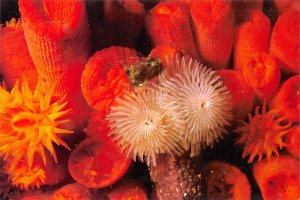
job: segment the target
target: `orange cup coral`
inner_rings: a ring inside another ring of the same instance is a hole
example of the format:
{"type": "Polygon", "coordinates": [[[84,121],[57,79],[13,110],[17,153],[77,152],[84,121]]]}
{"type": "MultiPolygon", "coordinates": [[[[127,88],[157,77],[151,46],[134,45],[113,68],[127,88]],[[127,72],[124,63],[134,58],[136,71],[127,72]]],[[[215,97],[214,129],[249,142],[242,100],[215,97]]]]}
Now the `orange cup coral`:
{"type": "Polygon", "coordinates": [[[237,128],[234,132],[238,134],[238,137],[236,143],[237,144],[243,145],[243,150],[242,157],[244,158],[249,155],[248,163],[252,162],[257,155],[259,162],[262,158],[265,154],[269,160],[273,152],[278,156],[279,155],[277,150],[278,148],[282,149],[282,147],[286,145],[283,140],[283,136],[287,134],[290,130],[291,123],[290,121],[286,121],[286,117],[281,117],[278,110],[274,109],[267,112],[266,107],[266,101],[264,101],[261,114],[259,112],[259,106],[256,107],[254,117],[249,112],[249,123],[242,121],[241,126],[237,128]]]}
{"type": "Polygon", "coordinates": [[[263,160],[255,164],[253,170],[254,177],[260,189],[263,199],[267,200],[282,199],[282,200],[287,199],[299,199],[300,195],[300,184],[299,186],[300,178],[299,180],[300,174],[299,161],[291,157],[287,156],[280,156],[278,157],[273,157],[268,160],[263,160]]]}
{"type": "Polygon", "coordinates": [[[281,113],[283,115],[287,117],[287,119],[293,122],[299,122],[300,120],[300,115],[299,117],[300,109],[300,75],[295,75],[284,81],[275,95],[270,104],[272,108],[274,108],[278,109],[281,113]]]}
{"type": "Polygon", "coordinates": [[[11,168],[8,162],[6,165],[7,169],[5,170],[9,173],[9,177],[11,181],[13,186],[19,187],[22,190],[27,190],[30,188],[36,188],[34,187],[40,188],[40,186],[44,184],[46,180],[46,175],[44,170],[44,166],[40,164],[33,164],[33,166],[29,169],[27,164],[27,160],[25,159],[21,159],[15,167],[16,168],[11,168]]]}
{"type": "Polygon", "coordinates": [[[11,164],[11,160],[9,159],[6,160],[4,167],[5,170],[9,176],[9,180],[14,187],[18,187],[22,190],[27,190],[30,188],[34,189],[35,187],[39,188],[43,185],[54,185],[61,181],[64,177],[64,172],[61,167],[58,166],[50,156],[48,152],[46,152],[46,159],[47,165],[45,166],[42,159],[39,155],[34,157],[33,163],[31,168],[28,167],[27,158],[28,157],[24,157],[19,160],[17,165],[14,168],[11,164]]]}
{"type": "Polygon", "coordinates": [[[0,138],[0,155],[4,157],[5,160],[10,159],[11,168],[15,167],[21,158],[27,158],[28,167],[31,168],[36,151],[40,155],[46,165],[45,147],[49,151],[57,163],[57,158],[53,144],[62,145],[69,149],[68,145],[64,141],[59,138],[58,134],[69,134],[73,132],[59,127],[69,121],[63,118],[72,111],[63,109],[67,104],[64,96],[57,101],[53,101],[53,95],[55,88],[55,84],[49,89],[42,87],[41,81],[38,82],[35,91],[31,91],[26,80],[24,82],[20,89],[18,80],[10,93],[0,87],[0,138]]]}
{"type": "Polygon", "coordinates": [[[21,21],[16,19],[17,18],[13,18],[9,21],[6,21],[4,25],[3,23],[3,27],[1,23],[0,30],[0,37],[1,37],[12,32],[17,31],[15,30],[20,30],[21,28],[21,21]]]}

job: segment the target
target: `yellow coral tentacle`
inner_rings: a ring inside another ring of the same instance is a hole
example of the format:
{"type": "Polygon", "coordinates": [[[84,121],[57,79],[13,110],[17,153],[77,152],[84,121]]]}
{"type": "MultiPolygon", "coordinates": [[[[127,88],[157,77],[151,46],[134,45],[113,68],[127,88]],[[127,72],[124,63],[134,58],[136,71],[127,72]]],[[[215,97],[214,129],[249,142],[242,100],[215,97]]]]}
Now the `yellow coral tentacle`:
{"type": "Polygon", "coordinates": [[[269,159],[273,153],[278,155],[277,148],[282,149],[282,147],[287,145],[283,141],[282,137],[290,131],[291,123],[290,121],[286,120],[286,117],[280,116],[278,110],[272,109],[267,112],[266,107],[266,102],[264,102],[260,114],[259,107],[256,107],[254,117],[249,113],[249,123],[241,123],[240,126],[234,132],[238,134],[237,138],[236,143],[243,146],[243,150],[242,157],[244,158],[247,156],[249,156],[248,162],[251,163],[257,155],[259,160],[261,160],[264,154],[269,159]]]}
{"type": "Polygon", "coordinates": [[[38,82],[35,91],[31,91],[27,81],[25,79],[23,83],[19,88],[19,81],[17,81],[10,93],[0,87],[0,94],[2,98],[0,100],[0,135],[1,139],[0,144],[0,156],[3,156],[5,160],[10,159],[11,164],[11,168],[16,166],[21,157],[26,157],[28,161],[28,167],[31,168],[35,153],[39,153],[46,165],[46,159],[44,149],[47,149],[57,162],[57,158],[53,144],[61,145],[69,149],[68,145],[59,138],[57,134],[68,134],[73,133],[73,131],[62,129],[60,125],[67,123],[69,119],[63,119],[72,111],[69,109],[65,109],[67,103],[65,100],[66,96],[61,97],[58,101],[53,101],[54,85],[49,89],[43,87],[41,81],[38,82]]]}

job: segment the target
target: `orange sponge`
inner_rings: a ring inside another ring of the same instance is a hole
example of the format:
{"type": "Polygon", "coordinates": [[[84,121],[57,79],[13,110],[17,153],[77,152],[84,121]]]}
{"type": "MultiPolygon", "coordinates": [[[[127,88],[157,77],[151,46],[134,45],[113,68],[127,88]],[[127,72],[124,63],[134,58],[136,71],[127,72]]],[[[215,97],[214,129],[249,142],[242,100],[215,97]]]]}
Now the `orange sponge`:
{"type": "Polygon", "coordinates": [[[281,113],[282,115],[287,117],[290,121],[295,122],[299,122],[300,120],[300,115],[299,117],[300,109],[300,75],[295,75],[283,82],[279,89],[270,103],[271,107],[278,109],[281,113]]]}
{"type": "Polygon", "coordinates": [[[254,105],[255,94],[251,86],[244,78],[241,74],[241,73],[235,70],[219,70],[217,73],[221,76],[227,88],[230,92],[233,106],[233,121],[235,122],[238,120],[244,120],[252,110],[254,105]]]}
{"type": "Polygon", "coordinates": [[[256,96],[261,100],[265,100],[263,99],[269,100],[272,96],[278,87],[280,82],[281,74],[280,70],[275,58],[272,56],[266,53],[262,52],[255,52],[257,53],[253,53],[251,57],[250,56],[248,62],[246,65],[242,67],[241,72],[244,77],[252,87],[254,89],[256,96]]]}
{"type": "Polygon", "coordinates": [[[248,20],[239,25],[236,31],[234,41],[234,68],[238,70],[247,65],[253,53],[260,52],[266,52],[268,49],[268,45],[270,33],[271,25],[269,18],[260,10],[254,10],[250,12],[248,20]]]}
{"type": "Polygon", "coordinates": [[[6,82],[8,87],[12,88],[18,79],[25,77],[30,86],[31,89],[35,89],[35,86],[37,82],[37,75],[38,77],[37,71],[30,55],[28,49],[25,39],[23,30],[21,20],[17,20],[13,18],[11,21],[6,23],[6,27],[2,27],[2,32],[0,32],[0,74],[2,74],[3,78],[6,82]]]}
{"type": "Polygon", "coordinates": [[[195,43],[194,42],[191,28],[190,23],[190,15],[188,7],[184,2],[162,2],[158,4],[152,9],[148,13],[146,20],[146,26],[148,34],[151,40],[154,47],[161,45],[171,45],[177,49],[185,52],[191,56],[196,59],[199,58],[195,43]]]}
{"type": "Polygon", "coordinates": [[[200,1],[192,1],[190,4],[190,8],[192,20],[193,28],[195,34],[196,42],[199,54],[204,60],[205,64],[215,69],[223,69],[228,66],[232,48],[233,44],[233,37],[234,29],[233,31],[234,21],[233,14],[231,6],[232,0],[202,0],[200,1]]]}
{"type": "Polygon", "coordinates": [[[291,9],[286,12],[280,15],[277,20],[274,26],[271,37],[270,44],[270,54],[275,56],[280,62],[280,66],[283,71],[289,73],[299,73],[300,69],[300,48],[299,50],[300,42],[299,36],[300,34],[300,11],[295,10],[291,9]]]}
{"type": "Polygon", "coordinates": [[[82,92],[85,98],[89,105],[96,109],[108,112],[110,106],[113,102],[115,97],[121,97],[126,91],[130,90],[130,83],[125,73],[125,66],[133,63],[138,60],[138,52],[132,49],[125,47],[117,46],[119,47],[111,46],[111,47],[104,49],[95,53],[88,61],[82,74],[81,84],[82,92]]]}

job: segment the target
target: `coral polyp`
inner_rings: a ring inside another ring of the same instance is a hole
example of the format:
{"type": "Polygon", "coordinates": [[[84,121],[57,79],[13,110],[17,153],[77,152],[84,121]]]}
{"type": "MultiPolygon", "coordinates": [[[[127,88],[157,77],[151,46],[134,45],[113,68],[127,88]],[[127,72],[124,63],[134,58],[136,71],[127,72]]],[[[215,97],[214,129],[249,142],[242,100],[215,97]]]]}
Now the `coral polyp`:
{"type": "Polygon", "coordinates": [[[10,160],[10,167],[14,168],[18,163],[21,158],[27,158],[29,170],[30,169],[36,152],[42,157],[44,164],[46,164],[45,148],[49,151],[57,163],[57,158],[53,144],[62,145],[69,149],[68,145],[57,135],[60,134],[70,134],[72,131],[64,129],[60,126],[70,121],[64,118],[72,111],[69,109],[65,109],[67,103],[65,100],[66,96],[54,101],[53,96],[52,97],[55,88],[55,84],[49,89],[43,87],[42,81],[39,81],[33,93],[29,87],[28,83],[25,79],[20,89],[18,80],[10,93],[1,87],[0,88],[0,139],[0,156],[3,156],[4,160],[10,160]]]}
{"type": "Polygon", "coordinates": [[[34,187],[40,188],[40,186],[44,184],[46,180],[46,174],[44,168],[39,165],[37,165],[33,166],[29,169],[27,165],[27,161],[25,159],[21,159],[15,168],[9,168],[11,167],[7,165],[8,169],[6,169],[9,173],[9,177],[12,183],[12,185],[18,187],[23,190],[27,190],[30,188],[36,188],[34,187]]]}
{"type": "Polygon", "coordinates": [[[21,20],[19,19],[13,18],[9,21],[6,21],[4,27],[1,25],[0,28],[0,32],[1,38],[5,33],[12,32],[21,28],[21,20]]]}
{"type": "Polygon", "coordinates": [[[184,56],[181,60],[177,57],[168,58],[166,69],[159,78],[161,93],[158,98],[158,102],[161,107],[172,112],[172,114],[177,116],[184,121],[188,130],[185,136],[186,141],[191,145],[191,156],[195,156],[199,154],[201,149],[207,146],[211,146],[222,137],[223,133],[226,133],[225,126],[229,125],[232,118],[232,109],[231,96],[223,82],[216,72],[207,67],[205,67],[192,59],[186,60],[184,56]]]}
{"type": "Polygon", "coordinates": [[[125,97],[116,99],[116,107],[115,105],[111,107],[111,111],[106,117],[109,122],[109,127],[112,129],[110,134],[117,142],[122,150],[126,150],[129,156],[130,154],[134,160],[138,157],[142,162],[145,155],[148,166],[151,163],[156,166],[156,154],[165,153],[179,155],[183,152],[186,146],[183,140],[183,136],[185,129],[183,121],[173,116],[166,110],[159,107],[156,101],[159,91],[152,89],[147,89],[142,92],[133,92],[130,96],[124,95],[125,97]]]}
{"type": "Polygon", "coordinates": [[[276,109],[272,109],[267,112],[266,107],[266,101],[264,101],[261,114],[259,111],[259,106],[256,107],[254,117],[249,113],[249,124],[241,120],[241,126],[237,128],[234,132],[238,134],[238,137],[236,143],[243,146],[243,150],[242,157],[244,158],[249,155],[248,163],[251,163],[257,155],[259,162],[262,158],[264,154],[269,159],[274,152],[278,156],[279,154],[277,150],[278,148],[282,149],[281,148],[286,145],[283,140],[283,136],[290,131],[291,122],[284,117],[280,116],[280,112],[276,109]]]}

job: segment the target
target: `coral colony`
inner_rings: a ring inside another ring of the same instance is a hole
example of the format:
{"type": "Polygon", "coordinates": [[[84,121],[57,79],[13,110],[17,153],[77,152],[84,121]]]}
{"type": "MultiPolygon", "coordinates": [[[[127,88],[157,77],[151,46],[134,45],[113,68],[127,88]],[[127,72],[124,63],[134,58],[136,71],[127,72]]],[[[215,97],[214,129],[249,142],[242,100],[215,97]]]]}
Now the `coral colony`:
{"type": "Polygon", "coordinates": [[[49,199],[53,200],[70,199],[90,200],[97,199],[117,200],[122,199],[158,200],[195,199],[300,199],[299,126],[300,99],[299,50],[300,21],[299,0],[276,0],[271,4],[266,0],[179,0],[175,1],[115,0],[94,1],[90,0],[17,0],[1,2],[0,51],[0,199],[49,199]],[[19,19],[11,18],[11,4],[15,4],[16,12],[19,19]]]}
{"type": "Polygon", "coordinates": [[[277,148],[283,149],[281,148],[286,145],[283,140],[283,136],[287,134],[290,130],[291,122],[285,119],[287,117],[281,117],[277,109],[273,109],[267,112],[266,109],[266,102],[264,102],[261,113],[259,113],[259,107],[256,107],[254,116],[249,115],[249,123],[242,121],[240,126],[235,131],[238,135],[237,144],[244,145],[242,157],[250,156],[247,162],[252,162],[257,155],[259,162],[265,154],[269,159],[273,153],[279,155],[277,148]]]}

